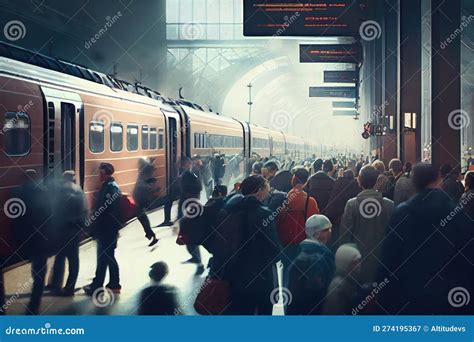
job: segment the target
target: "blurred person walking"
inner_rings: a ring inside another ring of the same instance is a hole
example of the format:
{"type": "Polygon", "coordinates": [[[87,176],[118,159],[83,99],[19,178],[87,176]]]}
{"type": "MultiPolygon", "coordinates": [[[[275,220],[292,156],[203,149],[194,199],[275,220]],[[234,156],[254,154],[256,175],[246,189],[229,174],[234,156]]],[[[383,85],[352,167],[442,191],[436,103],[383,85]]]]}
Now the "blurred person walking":
{"type": "Polygon", "coordinates": [[[55,258],[53,267],[52,284],[52,294],[59,296],[73,296],[75,292],[75,287],[79,271],[79,244],[86,221],[87,217],[87,207],[86,198],[84,193],[80,186],[76,185],[75,180],[75,172],[71,170],[63,172],[63,177],[55,189],[55,206],[54,204],[55,219],[63,244],[55,258]],[[64,289],[62,286],[66,258],[68,263],[69,274],[64,289]]]}
{"type": "Polygon", "coordinates": [[[154,175],[155,171],[154,160],[148,161],[140,158],[139,163],[139,171],[138,178],[133,191],[133,198],[134,198],[137,210],[137,218],[141,224],[145,232],[145,236],[150,242],[149,246],[155,245],[158,241],[155,234],[151,228],[150,222],[146,212],[152,205],[154,200],[158,197],[160,189],[156,186],[157,179],[154,175]]]}

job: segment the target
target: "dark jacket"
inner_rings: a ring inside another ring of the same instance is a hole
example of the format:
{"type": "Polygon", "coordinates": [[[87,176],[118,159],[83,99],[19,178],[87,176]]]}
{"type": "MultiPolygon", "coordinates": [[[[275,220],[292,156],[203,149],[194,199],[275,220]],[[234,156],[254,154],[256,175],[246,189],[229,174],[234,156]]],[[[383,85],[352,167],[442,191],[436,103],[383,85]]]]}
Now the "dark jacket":
{"type": "Polygon", "coordinates": [[[401,175],[397,178],[393,176],[392,172],[388,171],[384,172],[385,173],[380,174],[374,187],[374,189],[382,193],[383,196],[391,200],[393,200],[394,196],[395,186],[398,179],[401,175]]]}
{"type": "Polygon", "coordinates": [[[473,222],[472,224],[474,225],[474,190],[468,190],[468,191],[464,193],[461,197],[459,204],[463,209],[467,217],[473,222]]]}
{"type": "MultiPolygon", "coordinates": [[[[333,225],[339,225],[343,215],[345,206],[348,200],[355,197],[362,191],[358,184],[356,180],[342,177],[336,180],[333,188],[328,202],[323,213],[324,215],[328,217],[333,225]]],[[[334,229],[332,235],[335,235],[334,229]]]]}
{"type": "Polygon", "coordinates": [[[455,297],[450,291],[455,288],[462,287],[472,295],[474,278],[472,265],[474,261],[473,253],[474,249],[473,229],[462,212],[457,210],[454,204],[446,193],[439,189],[427,189],[417,194],[407,201],[397,206],[389,224],[383,246],[382,263],[379,279],[389,278],[390,282],[380,294],[379,302],[385,313],[392,314],[422,314],[426,315],[437,314],[455,314],[472,313],[473,306],[472,299],[469,305],[456,308],[452,305],[455,297]]]}
{"type": "Polygon", "coordinates": [[[18,247],[16,252],[23,258],[30,259],[38,256],[54,254],[56,247],[56,241],[57,236],[53,220],[53,208],[52,195],[43,184],[30,181],[23,185],[13,193],[9,203],[5,202],[4,209],[5,213],[9,213],[13,227],[13,233],[18,247]]]}
{"type": "Polygon", "coordinates": [[[121,192],[113,177],[111,177],[103,183],[97,196],[94,211],[91,215],[92,227],[92,235],[99,239],[117,239],[118,235],[118,232],[122,226],[120,218],[120,204],[121,192]]]}
{"type": "Polygon", "coordinates": [[[287,193],[291,190],[292,186],[291,179],[292,181],[292,173],[288,170],[280,170],[270,179],[269,184],[270,182],[270,187],[282,192],[287,193]]]}
{"type": "Polygon", "coordinates": [[[443,191],[445,191],[454,202],[454,203],[458,203],[461,197],[464,192],[464,188],[461,182],[451,176],[447,176],[449,177],[444,178],[441,187],[443,191]]]}
{"type": "Polygon", "coordinates": [[[334,186],[335,180],[323,172],[320,171],[313,175],[312,175],[308,181],[307,189],[307,193],[312,197],[316,199],[318,206],[321,211],[324,211],[329,201],[330,196],[334,186]]]}
{"type": "Polygon", "coordinates": [[[87,216],[87,205],[85,195],[81,187],[74,183],[69,181],[58,181],[54,189],[54,204],[53,208],[54,212],[54,220],[60,236],[63,242],[73,239],[79,239],[86,222],[87,216]]]}
{"type": "Polygon", "coordinates": [[[288,307],[288,314],[293,315],[300,315],[319,314],[329,285],[335,273],[335,255],[329,248],[317,241],[309,240],[305,240],[299,244],[300,251],[293,264],[290,270],[290,274],[289,289],[293,296],[293,300],[288,307]]]}
{"type": "Polygon", "coordinates": [[[183,314],[177,310],[179,310],[177,300],[176,289],[173,287],[165,285],[156,285],[145,288],[141,293],[139,298],[139,302],[138,315],[178,315],[183,314]]]}
{"type": "Polygon", "coordinates": [[[276,285],[274,277],[274,266],[276,262],[280,260],[280,253],[281,249],[275,226],[274,220],[268,218],[272,218],[272,212],[253,196],[247,196],[245,197],[235,197],[225,205],[229,210],[238,211],[244,211],[246,214],[245,224],[243,228],[243,244],[233,259],[234,269],[230,279],[231,291],[239,292],[262,293],[269,293],[274,289],[276,285]]]}
{"type": "Polygon", "coordinates": [[[180,196],[183,198],[198,197],[202,190],[202,183],[198,177],[198,176],[190,171],[186,170],[181,173],[179,180],[180,190],[180,196]]]}
{"type": "Polygon", "coordinates": [[[157,193],[159,190],[157,187],[157,179],[154,175],[155,167],[150,163],[145,161],[141,167],[139,173],[138,178],[133,191],[133,197],[137,206],[140,208],[145,209],[149,208],[154,200],[157,198],[157,193]]]}

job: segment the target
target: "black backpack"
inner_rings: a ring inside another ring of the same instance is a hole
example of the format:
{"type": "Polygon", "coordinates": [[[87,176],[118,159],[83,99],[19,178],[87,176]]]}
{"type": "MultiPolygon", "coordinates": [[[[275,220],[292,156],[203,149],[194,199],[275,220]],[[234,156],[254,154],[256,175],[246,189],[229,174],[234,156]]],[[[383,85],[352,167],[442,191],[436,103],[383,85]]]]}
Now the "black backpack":
{"type": "Polygon", "coordinates": [[[220,264],[227,264],[238,255],[238,253],[242,246],[242,241],[244,240],[246,219],[246,213],[242,210],[235,210],[224,208],[222,208],[217,215],[213,228],[213,238],[209,241],[208,250],[220,264]]]}
{"type": "Polygon", "coordinates": [[[201,245],[210,251],[215,233],[214,228],[216,219],[221,209],[223,208],[227,198],[222,198],[220,199],[211,199],[202,209],[202,214],[194,218],[186,217],[182,218],[180,224],[180,231],[186,238],[186,244],[201,245]]]}

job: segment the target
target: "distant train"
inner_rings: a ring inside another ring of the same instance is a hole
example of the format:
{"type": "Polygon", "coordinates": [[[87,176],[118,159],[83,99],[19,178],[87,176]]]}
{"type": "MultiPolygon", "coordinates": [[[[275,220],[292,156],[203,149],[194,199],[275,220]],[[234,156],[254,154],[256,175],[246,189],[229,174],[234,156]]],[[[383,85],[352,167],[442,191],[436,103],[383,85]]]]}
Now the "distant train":
{"type": "Polygon", "coordinates": [[[180,158],[184,156],[201,160],[202,176],[207,195],[216,182],[229,185],[241,180],[249,173],[252,163],[263,158],[276,158],[286,167],[317,154],[317,147],[297,137],[205,111],[201,106],[186,101],[167,98],[155,91],[140,85],[134,85],[72,63],[52,58],[0,42],[0,102],[3,112],[3,125],[0,135],[0,202],[4,210],[0,211],[0,255],[7,256],[12,254],[15,249],[10,228],[12,216],[7,207],[13,189],[18,186],[25,170],[33,169],[46,179],[56,177],[66,170],[75,170],[77,177],[77,182],[84,190],[91,206],[94,194],[100,186],[98,168],[99,162],[108,161],[116,167],[115,178],[123,192],[132,193],[138,174],[139,159],[154,160],[158,185],[160,189],[158,203],[163,202],[169,195],[169,185],[177,179],[180,158]]]}

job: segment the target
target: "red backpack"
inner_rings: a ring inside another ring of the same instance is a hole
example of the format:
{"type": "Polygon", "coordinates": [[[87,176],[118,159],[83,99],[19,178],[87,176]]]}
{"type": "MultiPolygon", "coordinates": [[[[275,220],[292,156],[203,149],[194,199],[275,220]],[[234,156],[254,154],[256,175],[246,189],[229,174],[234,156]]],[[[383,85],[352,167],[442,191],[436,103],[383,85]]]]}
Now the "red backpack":
{"type": "Polygon", "coordinates": [[[277,221],[277,228],[279,237],[281,242],[283,246],[298,244],[306,239],[305,225],[307,217],[308,204],[310,196],[307,194],[304,210],[296,210],[288,207],[288,202],[286,202],[285,206],[278,216],[277,221]]]}
{"type": "Polygon", "coordinates": [[[134,200],[133,197],[123,192],[120,198],[120,220],[122,224],[126,223],[137,216],[137,208],[134,200]]]}

